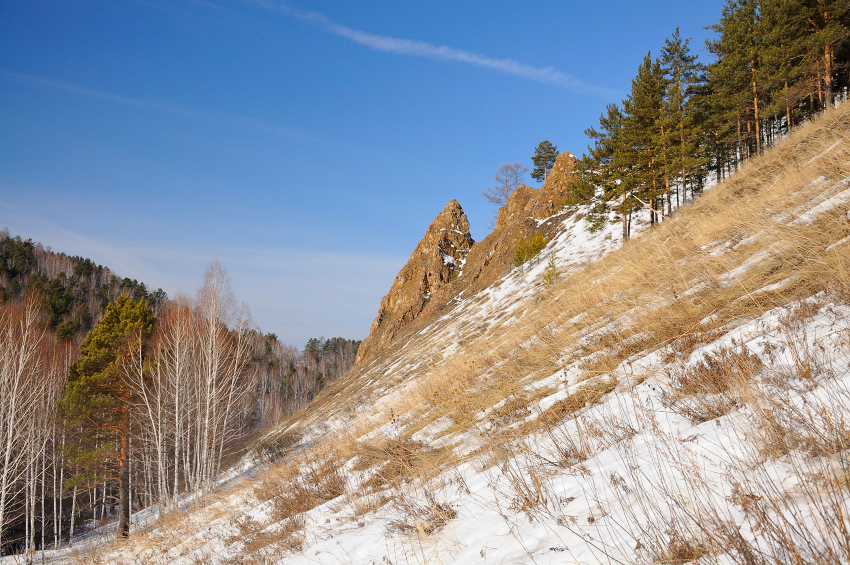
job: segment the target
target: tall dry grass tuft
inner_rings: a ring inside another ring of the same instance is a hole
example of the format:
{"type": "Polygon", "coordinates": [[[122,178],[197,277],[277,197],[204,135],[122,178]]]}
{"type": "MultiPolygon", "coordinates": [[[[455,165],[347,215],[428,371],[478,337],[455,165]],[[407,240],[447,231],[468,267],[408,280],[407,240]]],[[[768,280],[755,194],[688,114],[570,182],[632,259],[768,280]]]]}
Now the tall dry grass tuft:
{"type": "Polygon", "coordinates": [[[358,458],[354,469],[372,469],[373,473],[363,486],[369,491],[377,491],[389,487],[397,487],[402,482],[417,479],[421,480],[435,475],[449,455],[445,449],[433,448],[408,438],[396,439],[383,437],[377,440],[362,443],[356,451],[358,458]]]}
{"type": "Polygon", "coordinates": [[[708,354],[696,363],[688,366],[680,365],[670,372],[669,377],[671,388],[663,393],[664,404],[696,424],[715,419],[726,414],[747,401],[747,393],[750,389],[749,383],[763,367],[759,356],[750,352],[743,343],[732,347],[721,347],[718,351],[708,354]]]}

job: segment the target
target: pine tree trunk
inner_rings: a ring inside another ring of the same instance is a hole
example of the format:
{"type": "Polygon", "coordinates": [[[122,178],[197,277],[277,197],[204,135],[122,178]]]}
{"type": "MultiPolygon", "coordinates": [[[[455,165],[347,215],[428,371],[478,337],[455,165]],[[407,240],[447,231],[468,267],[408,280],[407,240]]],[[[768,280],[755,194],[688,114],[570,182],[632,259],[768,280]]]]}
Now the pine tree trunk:
{"type": "MultiPolygon", "coordinates": [[[[686,169],[684,145],[684,124],[682,123],[680,130],[680,138],[681,146],[680,144],[681,168],[681,185],[682,199],[686,198],[686,169]]],[[[676,195],[677,209],[681,206],[679,192],[677,189],[676,195]]]]}
{"type": "MultiPolygon", "coordinates": [[[[682,200],[686,199],[686,171],[685,140],[685,129],[684,104],[681,107],[679,131],[680,135],[680,146],[681,168],[681,180],[682,200]]],[[[677,208],[681,206],[679,198],[679,193],[678,190],[676,194],[677,208]]]]}
{"type": "Polygon", "coordinates": [[[759,113],[757,83],[755,77],[755,65],[753,65],[752,70],[753,77],[752,84],[754,111],[754,119],[756,143],[756,155],[761,154],[761,140],[760,136],[759,113]]]}
{"type": "MultiPolygon", "coordinates": [[[[721,147],[720,148],[719,134],[714,130],[714,144],[716,164],[716,168],[717,182],[721,182],[723,175],[723,163],[721,147]]],[[[692,199],[693,197],[693,186],[692,188],[692,199]]]]}
{"type": "Polygon", "coordinates": [[[621,214],[622,220],[623,242],[628,241],[628,231],[626,213],[625,207],[626,199],[626,195],[627,194],[623,193],[622,198],[622,205],[621,214]]]}
{"type": "Polygon", "coordinates": [[[833,52],[833,46],[828,44],[824,49],[824,71],[826,102],[826,106],[831,106],[833,102],[832,99],[832,86],[833,52]]]}
{"type": "Polygon", "coordinates": [[[737,115],[737,153],[735,165],[737,169],[737,162],[743,160],[743,151],[741,137],[741,119],[740,106],[737,115]]]}
{"type": "MultiPolygon", "coordinates": [[[[664,178],[665,178],[668,215],[672,214],[671,203],[671,195],[669,173],[669,168],[668,163],[666,141],[662,145],[663,156],[664,178]]],[[[662,126],[661,130],[662,132],[662,139],[664,134],[664,130],[662,126]]],[[[663,212],[663,205],[662,210],[663,212]]]]}
{"type": "Polygon", "coordinates": [[[785,96],[786,114],[787,130],[789,136],[792,130],[791,115],[790,103],[789,98],[788,83],[786,79],[785,84],[785,96]]]}

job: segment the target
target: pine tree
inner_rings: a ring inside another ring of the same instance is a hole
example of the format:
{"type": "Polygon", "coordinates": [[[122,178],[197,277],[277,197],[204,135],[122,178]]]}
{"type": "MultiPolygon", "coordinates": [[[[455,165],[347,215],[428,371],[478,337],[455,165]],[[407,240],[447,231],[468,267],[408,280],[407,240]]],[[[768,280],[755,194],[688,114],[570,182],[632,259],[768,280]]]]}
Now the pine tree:
{"type": "MultiPolygon", "coordinates": [[[[697,156],[700,136],[699,122],[695,120],[693,95],[699,90],[701,82],[701,65],[697,63],[697,56],[690,54],[689,44],[690,39],[683,40],[677,27],[672,37],[666,40],[662,49],[661,62],[667,85],[664,105],[665,121],[670,130],[669,138],[671,161],[667,177],[678,176],[680,180],[681,194],[684,199],[689,175],[705,161],[697,156]]],[[[668,214],[672,213],[672,200],[668,181],[666,192],[668,214]]],[[[676,195],[677,207],[680,203],[679,198],[680,194],[677,189],[676,195]]]]}
{"type": "Polygon", "coordinates": [[[596,165],[591,156],[584,155],[575,165],[564,187],[565,198],[564,203],[565,206],[575,206],[589,203],[595,195],[596,189],[595,183],[598,179],[595,169],[596,165]]]}
{"type": "Polygon", "coordinates": [[[532,158],[534,168],[530,175],[539,182],[545,182],[548,173],[554,165],[558,155],[557,146],[553,145],[550,141],[546,140],[538,145],[532,158]]]}
{"type": "Polygon", "coordinates": [[[632,212],[645,206],[651,210],[651,221],[659,220],[657,203],[665,196],[668,214],[672,212],[671,181],[678,180],[677,200],[690,186],[692,195],[699,191],[711,167],[720,181],[741,162],[762,152],[783,130],[788,131],[800,120],[832,104],[835,88],[847,88],[850,74],[850,3],[845,0],[726,0],[718,23],[709,27],[718,35],[705,46],[716,59],[708,66],[700,65],[678,30],[664,44],[660,60],[645,57],[622,108],[612,104],[600,118],[598,128],[589,128],[584,132],[594,141],[569,185],[568,204],[575,203],[595,192],[596,201],[587,215],[593,230],[606,221],[609,209],[618,213],[623,224],[623,240],[629,239],[632,212]]]}
{"type": "Polygon", "coordinates": [[[76,460],[97,464],[101,473],[111,480],[117,480],[119,488],[119,514],[118,537],[125,538],[129,535],[130,513],[129,472],[131,427],[131,417],[136,387],[132,384],[142,378],[146,343],[153,330],[154,319],[142,300],[134,301],[125,296],[120,296],[108,306],[103,318],[88,334],[80,346],[82,358],[71,366],[66,390],[60,406],[71,425],[82,429],[81,442],[75,449],[76,460]]]}
{"type": "Polygon", "coordinates": [[[825,108],[832,104],[834,85],[834,74],[836,70],[835,57],[836,49],[847,40],[849,33],[845,24],[850,8],[845,0],[808,0],[804,3],[803,16],[807,25],[809,54],[809,71],[813,76],[820,107],[825,108]]]}
{"type": "Polygon", "coordinates": [[[724,103],[714,105],[715,110],[725,114],[726,119],[734,122],[737,142],[737,162],[761,152],[762,136],[760,109],[760,84],[763,80],[761,53],[761,26],[758,0],[727,0],[719,23],[709,27],[721,36],[717,39],[707,43],[708,50],[717,57],[709,76],[714,82],[714,90],[724,103]]]}
{"type": "Polygon", "coordinates": [[[629,96],[624,102],[624,113],[625,117],[621,134],[623,143],[618,144],[620,150],[615,152],[614,163],[628,172],[624,177],[620,185],[622,191],[628,191],[638,203],[650,209],[652,224],[657,221],[657,199],[664,191],[664,184],[667,135],[664,125],[663,105],[664,81],[659,62],[647,54],[638,70],[638,74],[632,82],[632,89],[629,96]]]}
{"type": "Polygon", "coordinates": [[[600,201],[591,210],[592,216],[591,225],[596,226],[601,225],[601,219],[607,215],[607,204],[616,198],[617,202],[614,208],[622,222],[622,236],[624,242],[629,238],[628,222],[634,203],[624,185],[624,177],[627,173],[622,164],[623,159],[617,157],[624,151],[623,140],[624,115],[617,104],[609,104],[599,119],[599,129],[587,128],[584,133],[594,141],[594,146],[589,148],[592,165],[598,172],[597,182],[602,188],[600,201]]]}
{"type": "Polygon", "coordinates": [[[773,95],[766,111],[776,115],[784,115],[786,131],[790,132],[793,127],[795,108],[799,102],[807,93],[804,80],[809,50],[803,0],[762,0],[760,8],[762,27],[761,57],[765,79],[765,86],[773,95]]]}

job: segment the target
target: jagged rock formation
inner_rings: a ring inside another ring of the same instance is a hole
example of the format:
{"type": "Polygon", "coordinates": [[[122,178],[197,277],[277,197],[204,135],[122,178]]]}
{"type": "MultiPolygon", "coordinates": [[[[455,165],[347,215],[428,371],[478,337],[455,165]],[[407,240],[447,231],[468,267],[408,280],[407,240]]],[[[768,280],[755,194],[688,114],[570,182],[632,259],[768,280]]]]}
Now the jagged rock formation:
{"type": "Polygon", "coordinates": [[[555,236],[566,196],[566,184],[577,160],[570,152],[564,152],[559,155],[541,190],[522,185],[514,191],[499,211],[494,231],[482,241],[474,245],[468,229],[468,219],[459,204],[453,199],[434,220],[406,264],[398,274],[389,292],[383,299],[367,338],[360,346],[356,363],[369,358],[382,348],[390,344],[406,330],[420,326],[461,294],[468,297],[491,285],[494,281],[508,272],[512,266],[514,250],[521,240],[537,232],[549,239],[555,236]]]}
{"type": "Polygon", "coordinates": [[[568,181],[571,174],[578,160],[571,152],[567,151],[559,154],[553,167],[547,176],[543,188],[545,190],[557,187],[563,187],[563,184],[568,181]]]}
{"type": "Polygon", "coordinates": [[[417,318],[435,294],[458,278],[462,271],[474,242],[469,232],[469,224],[466,215],[457,201],[452,199],[434,220],[404,266],[396,277],[388,294],[382,299],[378,313],[370,329],[369,335],[359,348],[357,360],[363,359],[367,354],[388,344],[394,339],[400,330],[406,327],[417,318]]]}
{"type": "Polygon", "coordinates": [[[566,196],[566,183],[578,160],[570,153],[565,151],[559,155],[552,171],[541,189],[536,189],[526,186],[519,187],[511,195],[504,206],[499,210],[494,231],[483,240],[474,246],[469,255],[463,277],[459,279],[452,297],[462,292],[464,296],[471,296],[489,286],[512,268],[514,252],[520,241],[537,232],[550,240],[556,235],[563,213],[570,213],[563,207],[566,196]]]}

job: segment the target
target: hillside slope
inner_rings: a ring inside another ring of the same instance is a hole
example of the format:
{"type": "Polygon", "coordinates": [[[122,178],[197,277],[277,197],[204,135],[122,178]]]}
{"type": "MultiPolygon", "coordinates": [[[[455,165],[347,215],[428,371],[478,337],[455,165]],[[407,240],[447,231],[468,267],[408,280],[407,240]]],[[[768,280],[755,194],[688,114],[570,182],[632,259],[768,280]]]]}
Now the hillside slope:
{"type": "Polygon", "coordinates": [[[62,554],[70,559],[130,563],[686,563],[850,562],[850,239],[850,112],[841,108],[808,125],[659,226],[622,246],[613,230],[587,234],[581,208],[566,215],[540,261],[500,279],[478,293],[454,300],[439,318],[380,351],[324,391],[317,401],[257,448],[269,457],[248,459],[216,498],[139,526],[126,546],[86,544],[62,554]],[[541,277],[551,256],[561,272],[554,288],[545,288],[541,277]]]}

